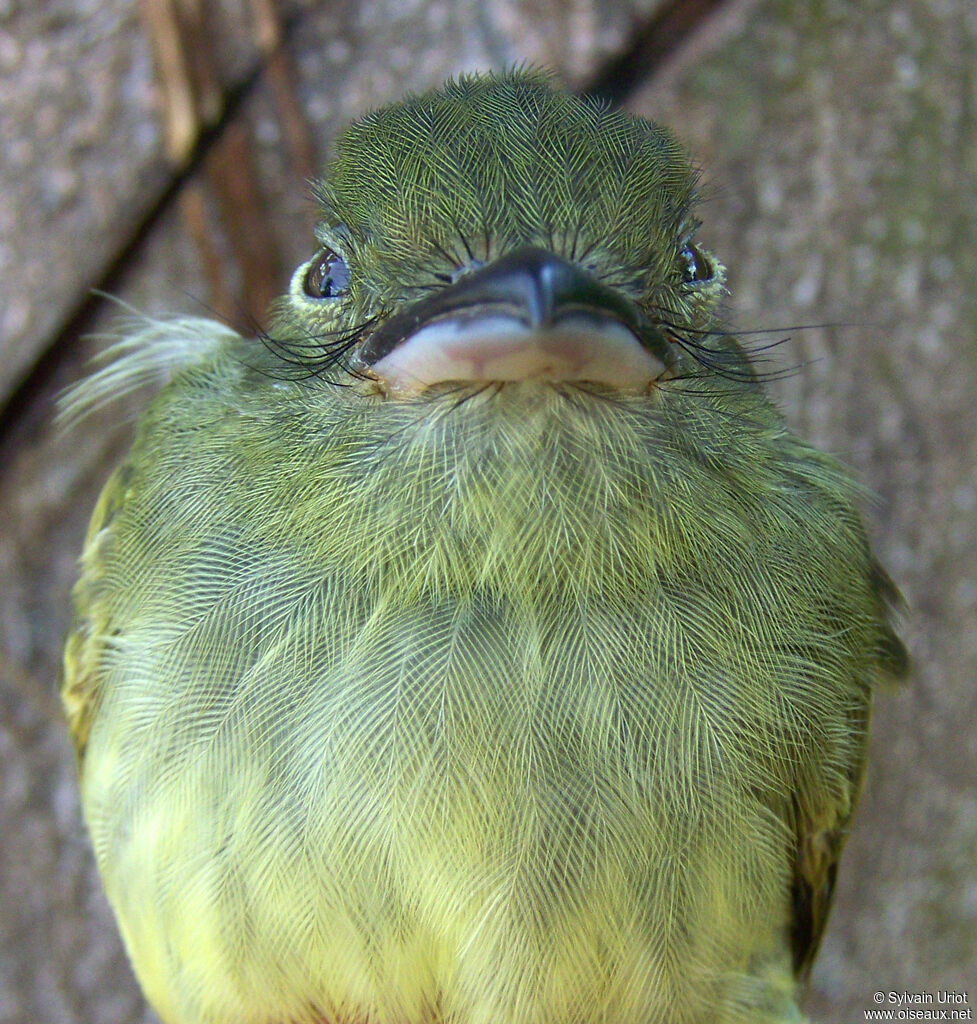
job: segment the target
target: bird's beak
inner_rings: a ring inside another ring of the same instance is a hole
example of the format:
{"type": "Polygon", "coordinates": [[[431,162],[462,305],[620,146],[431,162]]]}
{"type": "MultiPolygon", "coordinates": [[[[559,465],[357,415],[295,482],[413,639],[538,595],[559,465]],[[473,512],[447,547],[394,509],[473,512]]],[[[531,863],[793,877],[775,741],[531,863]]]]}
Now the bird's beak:
{"type": "Polygon", "coordinates": [[[644,323],[637,309],[627,298],[605,285],[581,267],[540,248],[522,247],[488,264],[474,269],[429,297],[420,300],[384,321],[364,344],[357,359],[368,376],[377,378],[391,394],[412,394],[434,384],[451,381],[509,381],[526,379],[598,382],[629,391],[642,392],[665,373],[667,345],[658,331],[644,323]]]}

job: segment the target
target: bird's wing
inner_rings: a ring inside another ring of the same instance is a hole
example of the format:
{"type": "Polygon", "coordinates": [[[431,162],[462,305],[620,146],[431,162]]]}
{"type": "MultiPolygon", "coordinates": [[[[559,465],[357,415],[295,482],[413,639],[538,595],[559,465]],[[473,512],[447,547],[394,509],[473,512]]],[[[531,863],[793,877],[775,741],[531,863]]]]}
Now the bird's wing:
{"type": "Polygon", "coordinates": [[[111,476],[102,491],[92,516],[81,557],[81,575],[73,591],[74,612],[65,645],[60,694],[69,729],[79,760],[83,758],[91,723],[98,705],[105,644],[112,633],[105,601],[101,596],[100,578],[104,547],[109,540],[113,521],[125,498],[130,472],[127,463],[123,463],[111,476]]]}
{"type": "Polygon", "coordinates": [[[816,807],[799,800],[794,805],[794,819],[797,839],[792,884],[791,940],[794,972],[798,978],[805,979],[817,954],[831,907],[839,862],[864,777],[871,712],[872,690],[875,685],[897,681],[905,676],[908,668],[908,654],[889,624],[890,609],[902,603],[900,593],[877,563],[872,570],[872,584],[878,599],[879,631],[871,667],[863,683],[863,698],[849,711],[849,733],[851,741],[845,785],[834,800],[816,807]]]}
{"type": "Polygon", "coordinates": [[[861,716],[852,715],[851,727],[854,735],[861,733],[861,740],[853,744],[854,755],[849,765],[846,797],[813,813],[795,805],[796,836],[797,841],[791,891],[792,902],[791,939],[794,973],[799,978],[806,978],[820,945],[833,897],[839,860],[848,834],[848,826],[857,801],[864,770],[870,712],[870,697],[867,697],[861,716]]]}

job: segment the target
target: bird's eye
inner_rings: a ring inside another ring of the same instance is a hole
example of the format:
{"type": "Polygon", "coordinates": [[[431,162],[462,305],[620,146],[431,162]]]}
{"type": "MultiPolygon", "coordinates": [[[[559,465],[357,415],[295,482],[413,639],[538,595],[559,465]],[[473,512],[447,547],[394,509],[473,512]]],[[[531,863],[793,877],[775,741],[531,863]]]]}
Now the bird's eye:
{"type": "Polygon", "coordinates": [[[348,289],[349,279],[349,271],[345,260],[331,248],[324,248],[311,260],[304,282],[304,291],[310,298],[317,299],[333,298],[344,295],[348,289]]]}
{"type": "Polygon", "coordinates": [[[688,284],[697,284],[705,282],[712,278],[714,272],[709,258],[695,245],[688,243],[683,248],[681,252],[683,281],[688,284]]]}

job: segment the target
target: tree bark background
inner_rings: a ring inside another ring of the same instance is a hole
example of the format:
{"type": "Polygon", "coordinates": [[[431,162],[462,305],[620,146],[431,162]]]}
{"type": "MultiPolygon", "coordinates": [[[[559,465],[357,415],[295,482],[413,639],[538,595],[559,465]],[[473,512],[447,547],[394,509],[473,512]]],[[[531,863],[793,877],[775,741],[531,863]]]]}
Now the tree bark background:
{"type": "Polygon", "coordinates": [[[970,0],[729,0],[725,3],[573,0],[252,1],[66,0],[37,5],[0,0],[0,432],[0,1023],[119,1024],[153,1020],[132,979],[98,884],[78,811],[73,763],[55,694],[77,554],[97,492],[124,449],[138,400],[95,416],[66,436],[52,427],[53,396],[78,375],[119,308],[87,290],[101,286],[147,313],[216,311],[246,325],[312,246],[312,211],[303,177],[323,159],[334,132],[358,112],[458,72],[524,61],[549,65],[574,89],[600,82],[635,112],[664,121],[679,133],[704,169],[703,242],[729,266],[730,319],[739,330],[775,330],[755,342],[790,337],[771,354],[795,372],[776,385],[777,396],[800,433],[840,455],[877,496],[865,509],[877,552],[907,597],[905,628],[915,672],[904,689],[878,698],[869,776],[840,877],[837,904],[813,978],[807,1007],[814,1019],[837,1024],[862,1019],[876,992],[953,990],[977,1001],[977,301],[977,9],[970,0]]]}

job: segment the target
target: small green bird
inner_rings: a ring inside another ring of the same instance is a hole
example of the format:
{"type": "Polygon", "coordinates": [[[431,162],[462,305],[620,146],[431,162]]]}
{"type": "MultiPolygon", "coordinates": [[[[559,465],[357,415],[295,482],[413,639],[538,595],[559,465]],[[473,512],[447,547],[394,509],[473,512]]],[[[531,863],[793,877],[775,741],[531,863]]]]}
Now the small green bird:
{"type": "Polygon", "coordinates": [[[318,252],[297,270],[265,336],[250,340],[203,319],[147,323],[123,342],[121,359],[81,385],[68,404],[75,412],[169,364],[176,373],[142,418],[132,449],[104,489],[87,536],[65,657],[64,702],[79,756],[83,806],[106,890],[144,993],[167,1024],[765,1024],[802,1020],[794,997],[819,944],[864,764],[872,686],[903,671],[905,654],[888,621],[895,590],[872,556],[855,507],[858,491],[835,461],[792,436],[718,313],[724,268],[696,242],[696,174],[673,136],[659,125],[559,91],[541,73],[470,76],[371,113],[345,131],[316,191],[318,252]]]}

